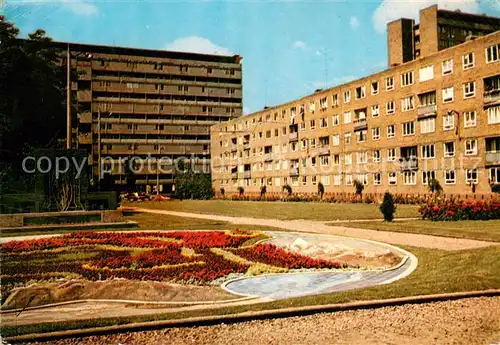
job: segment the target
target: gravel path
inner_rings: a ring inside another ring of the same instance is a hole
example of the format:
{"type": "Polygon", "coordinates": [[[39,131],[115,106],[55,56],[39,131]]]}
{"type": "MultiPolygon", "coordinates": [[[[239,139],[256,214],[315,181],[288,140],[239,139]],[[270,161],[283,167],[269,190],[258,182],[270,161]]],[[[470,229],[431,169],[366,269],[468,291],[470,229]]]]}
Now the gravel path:
{"type": "Polygon", "coordinates": [[[238,224],[257,225],[275,227],[302,232],[306,232],[336,235],[365,239],[387,243],[452,251],[479,248],[494,245],[500,245],[496,242],[492,242],[475,240],[416,234],[361,229],[327,225],[323,222],[303,220],[295,220],[287,221],[283,220],[252,218],[246,217],[234,217],[205,214],[191,213],[141,208],[130,208],[140,212],[158,214],[164,214],[183,217],[217,220],[238,224]]]}
{"type": "Polygon", "coordinates": [[[76,339],[69,339],[51,342],[55,345],[120,344],[124,345],[175,344],[258,344],[399,344],[469,344],[500,344],[500,297],[481,297],[444,302],[381,308],[375,309],[318,314],[310,316],[248,322],[239,324],[208,326],[189,328],[177,328],[76,339]]]}

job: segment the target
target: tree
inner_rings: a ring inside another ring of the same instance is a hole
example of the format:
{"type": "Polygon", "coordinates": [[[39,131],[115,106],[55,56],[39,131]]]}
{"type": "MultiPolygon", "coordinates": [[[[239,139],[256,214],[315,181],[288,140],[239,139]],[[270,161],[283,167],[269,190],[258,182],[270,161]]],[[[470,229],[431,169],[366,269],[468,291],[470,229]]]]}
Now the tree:
{"type": "MultiPolygon", "coordinates": [[[[132,192],[136,190],[136,176],[137,164],[136,160],[129,156],[125,162],[124,165],[124,174],[127,188],[128,192],[132,192]]],[[[101,183],[101,181],[98,182],[101,183]]]]}
{"type": "Polygon", "coordinates": [[[197,199],[204,200],[211,199],[214,194],[212,187],[211,175],[209,173],[195,172],[190,163],[185,163],[179,160],[175,175],[174,182],[176,187],[174,196],[180,199],[197,199]]]}
{"type": "Polygon", "coordinates": [[[434,194],[439,195],[442,191],[443,190],[442,187],[437,179],[433,178],[428,181],[428,188],[431,193],[436,193],[434,194]]]}
{"type": "Polygon", "coordinates": [[[263,198],[264,198],[267,191],[267,190],[266,186],[262,186],[260,190],[260,197],[263,198]]]}
{"type": "Polygon", "coordinates": [[[292,187],[289,185],[287,184],[283,186],[283,191],[286,191],[288,194],[288,196],[291,196],[292,192],[292,187]]]}
{"type": "Polygon", "coordinates": [[[353,183],[355,190],[355,194],[358,195],[360,200],[362,200],[362,194],[365,187],[363,183],[357,179],[353,181],[353,183]]]}
{"type": "Polygon", "coordinates": [[[240,196],[243,196],[244,194],[244,189],[241,185],[239,188],[238,186],[238,191],[240,196]]]}
{"type": "Polygon", "coordinates": [[[321,199],[322,199],[325,191],[324,186],[320,181],[318,184],[318,194],[319,194],[321,199]]]}
{"type": "Polygon", "coordinates": [[[0,147],[2,159],[1,172],[4,192],[8,189],[18,191],[22,189],[29,189],[30,176],[21,172],[21,163],[25,156],[33,153],[36,149],[55,148],[59,147],[58,140],[64,138],[66,133],[66,71],[58,62],[58,50],[51,45],[52,39],[46,36],[45,31],[39,29],[29,35],[27,40],[18,40],[19,30],[10,22],[0,15],[0,95],[0,147]]]}
{"type": "Polygon", "coordinates": [[[384,195],[383,201],[381,205],[380,206],[380,210],[384,217],[385,222],[386,221],[392,221],[394,217],[394,214],[396,210],[396,206],[394,202],[392,194],[388,192],[387,191],[384,195]]]}

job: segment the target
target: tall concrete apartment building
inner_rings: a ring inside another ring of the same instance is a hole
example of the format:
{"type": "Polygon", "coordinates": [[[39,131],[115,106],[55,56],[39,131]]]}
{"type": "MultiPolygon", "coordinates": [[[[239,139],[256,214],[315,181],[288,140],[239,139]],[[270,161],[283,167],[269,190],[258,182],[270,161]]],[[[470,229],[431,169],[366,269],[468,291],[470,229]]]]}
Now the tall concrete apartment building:
{"type": "Polygon", "coordinates": [[[54,42],[54,46],[61,49],[62,63],[66,65],[70,55],[70,67],[77,75],[76,80],[69,80],[72,92],[76,94],[78,113],[72,115],[72,146],[88,150],[94,179],[98,180],[100,169],[109,170],[113,167],[112,175],[116,184],[125,184],[126,167],[117,164],[120,158],[139,157],[136,168],[140,169],[135,176],[137,185],[153,190],[158,182],[161,191],[167,192],[171,190],[173,182],[173,162],[180,157],[193,159],[201,170],[203,160],[208,161],[210,157],[210,144],[209,129],[211,125],[242,116],[242,72],[240,56],[224,56],[94,45],[54,42]],[[163,157],[165,161],[156,164],[158,157],[163,157]],[[100,161],[107,166],[100,166],[100,161]]]}
{"type": "MultiPolygon", "coordinates": [[[[420,13],[437,12],[437,22],[421,20],[418,28],[420,35],[420,53],[404,61],[391,55],[398,47],[395,41],[389,40],[389,58],[391,67],[386,70],[348,83],[315,93],[282,105],[266,108],[256,113],[213,126],[211,130],[212,185],[216,191],[237,192],[240,186],[247,192],[259,192],[264,185],[268,192],[281,192],[284,185],[290,185],[295,193],[317,193],[320,181],[328,192],[354,192],[353,182],[357,180],[365,184],[366,193],[427,193],[430,179],[438,180],[445,192],[450,194],[491,193],[491,184],[500,184],[500,31],[459,40],[446,49],[436,39],[431,50],[424,47],[423,33],[428,31],[439,32],[439,23],[453,14],[432,7],[420,13]]],[[[500,20],[454,12],[460,18],[475,18],[476,26],[482,28],[500,20]]],[[[390,28],[396,24],[390,22],[388,36],[394,38],[396,34],[390,28]]],[[[468,20],[466,29],[472,25],[468,20]]]]}

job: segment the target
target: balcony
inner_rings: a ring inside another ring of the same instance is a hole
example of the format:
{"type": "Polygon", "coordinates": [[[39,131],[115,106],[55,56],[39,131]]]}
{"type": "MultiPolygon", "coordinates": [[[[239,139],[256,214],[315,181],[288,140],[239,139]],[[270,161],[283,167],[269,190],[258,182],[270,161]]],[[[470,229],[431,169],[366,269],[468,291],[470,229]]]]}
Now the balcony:
{"type": "Polygon", "coordinates": [[[92,113],[88,112],[84,112],[79,115],[79,122],[82,123],[92,123],[92,113]]]}
{"type": "Polygon", "coordinates": [[[250,142],[243,142],[243,149],[248,150],[246,149],[250,149],[250,142]]]}
{"type": "Polygon", "coordinates": [[[318,155],[329,155],[330,153],[330,147],[325,145],[326,146],[322,146],[318,147],[318,155]]]}
{"type": "Polygon", "coordinates": [[[234,179],[238,179],[238,173],[236,172],[232,172],[231,174],[231,178],[234,179]]]}
{"type": "Polygon", "coordinates": [[[418,108],[418,118],[420,119],[437,116],[437,106],[436,104],[433,104],[429,105],[420,105],[418,108]]]}
{"type": "Polygon", "coordinates": [[[92,142],[92,135],[89,133],[84,133],[86,134],[81,133],[80,135],[79,133],[78,140],[79,144],[91,144],[92,142]]]}
{"type": "Polygon", "coordinates": [[[354,120],[354,131],[363,130],[367,129],[367,120],[365,119],[356,119],[358,120],[354,120]]]}
{"type": "Polygon", "coordinates": [[[289,136],[289,140],[290,142],[294,141],[298,141],[298,132],[293,132],[295,133],[290,133],[289,136]]]}
{"type": "Polygon", "coordinates": [[[500,151],[498,152],[486,152],[485,157],[486,164],[500,164],[500,151]]]}
{"type": "Polygon", "coordinates": [[[264,161],[271,161],[272,159],[272,153],[265,153],[263,157],[264,161]]]}
{"type": "Polygon", "coordinates": [[[232,144],[231,147],[231,152],[233,152],[237,151],[237,145],[236,144],[232,144]]]}
{"type": "Polygon", "coordinates": [[[91,102],[92,100],[92,94],[90,90],[78,90],[77,93],[77,98],[78,102],[91,102]]]}
{"type": "Polygon", "coordinates": [[[251,171],[244,171],[243,175],[244,179],[247,179],[251,178],[251,171]]]}
{"type": "Polygon", "coordinates": [[[493,105],[500,104],[500,90],[498,89],[494,90],[486,91],[484,94],[484,101],[483,101],[485,105],[493,105]]]}
{"type": "Polygon", "coordinates": [[[409,171],[418,170],[418,161],[417,157],[411,157],[405,158],[407,157],[402,157],[399,159],[400,163],[400,167],[401,171],[409,171]]]}
{"type": "Polygon", "coordinates": [[[299,168],[297,167],[292,167],[289,172],[290,174],[290,176],[298,176],[299,174],[299,168]]]}

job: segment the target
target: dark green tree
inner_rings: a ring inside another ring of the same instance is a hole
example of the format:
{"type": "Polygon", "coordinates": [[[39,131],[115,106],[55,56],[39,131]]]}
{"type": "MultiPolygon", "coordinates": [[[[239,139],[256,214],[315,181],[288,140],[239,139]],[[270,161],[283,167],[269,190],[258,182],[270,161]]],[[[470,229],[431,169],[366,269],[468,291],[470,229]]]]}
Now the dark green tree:
{"type": "Polygon", "coordinates": [[[388,192],[387,191],[384,195],[383,201],[381,205],[380,206],[380,210],[384,217],[385,222],[386,221],[392,221],[394,217],[394,214],[396,210],[396,206],[394,202],[392,194],[388,192]]]}
{"type": "Polygon", "coordinates": [[[260,197],[263,198],[264,198],[267,191],[267,187],[266,186],[262,186],[260,190],[260,197]]]}
{"type": "Polygon", "coordinates": [[[362,200],[362,194],[364,190],[365,187],[363,183],[357,179],[353,181],[354,186],[355,190],[355,194],[358,195],[360,200],[362,200]]]}
{"type": "Polygon", "coordinates": [[[181,199],[197,199],[204,200],[211,199],[214,194],[212,187],[211,175],[208,173],[196,172],[191,168],[191,164],[178,161],[177,167],[174,179],[175,187],[175,197],[181,199]]]}
{"type": "Polygon", "coordinates": [[[321,199],[322,199],[325,191],[324,186],[320,181],[318,184],[318,193],[321,199]]]}

